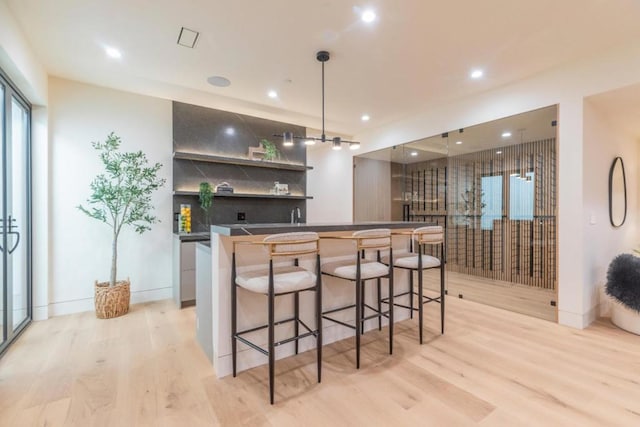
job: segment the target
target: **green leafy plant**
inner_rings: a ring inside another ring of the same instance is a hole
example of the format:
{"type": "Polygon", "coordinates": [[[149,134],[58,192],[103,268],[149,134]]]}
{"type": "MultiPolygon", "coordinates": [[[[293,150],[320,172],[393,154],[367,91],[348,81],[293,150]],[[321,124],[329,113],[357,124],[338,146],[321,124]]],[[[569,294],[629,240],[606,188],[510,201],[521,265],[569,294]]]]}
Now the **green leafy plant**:
{"type": "Polygon", "coordinates": [[[265,160],[273,160],[279,157],[279,151],[274,143],[266,139],[262,139],[260,143],[261,145],[264,149],[265,150],[264,157],[265,160]]]}
{"type": "Polygon", "coordinates": [[[92,142],[92,146],[97,150],[104,167],[104,172],[96,176],[90,185],[92,193],[87,200],[88,208],[81,205],[76,207],[87,215],[104,223],[112,228],[112,258],[110,279],[109,286],[115,286],[117,271],[117,252],[118,238],[124,225],[133,227],[137,233],[141,234],[151,229],[151,225],[160,221],[150,213],[153,209],[151,202],[151,196],[153,192],[164,185],[166,181],[156,176],[163,165],[159,163],[147,167],[148,161],[145,154],[141,151],[133,152],[120,152],[121,139],[111,131],[104,142],[92,142]]]}
{"type": "Polygon", "coordinates": [[[209,211],[212,205],[214,197],[211,184],[207,182],[201,182],[199,186],[199,199],[200,207],[204,210],[206,224],[209,225],[209,211]]]}

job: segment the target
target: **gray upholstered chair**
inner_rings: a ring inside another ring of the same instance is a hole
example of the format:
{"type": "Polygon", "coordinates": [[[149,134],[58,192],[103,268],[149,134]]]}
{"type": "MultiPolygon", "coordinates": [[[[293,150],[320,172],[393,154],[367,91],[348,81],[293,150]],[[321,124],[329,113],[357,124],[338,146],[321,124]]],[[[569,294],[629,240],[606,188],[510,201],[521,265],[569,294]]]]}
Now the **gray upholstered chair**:
{"type": "Polygon", "coordinates": [[[317,380],[321,382],[322,336],[322,321],[321,314],[322,304],[319,241],[318,233],[312,232],[296,232],[271,235],[258,242],[234,242],[232,265],[231,297],[232,309],[232,354],[233,376],[236,377],[237,353],[237,340],[267,356],[269,365],[270,404],[274,404],[275,347],[291,342],[295,342],[295,354],[298,354],[298,340],[312,336],[316,338],[317,365],[317,380]],[[266,324],[237,332],[237,287],[255,293],[267,295],[268,317],[266,324]],[[267,268],[239,272],[236,263],[236,252],[243,245],[259,245],[266,248],[269,256],[267,268]],[[299,292],[315,291],[315,314],[316,324],[313,330],[300,319],[299,310],[299,292]],[[274,310],[275,298],[290,294],[294,295],[294,314],[292,318],[276,322],[274,310]],[[275,326],[294,321],[294,336],[275,343],[275,326]],[[267,349],[260,347],[243,336],[261,329],[268,329],[268,340],[267,349]],[[313,271],[307,270],[299,265],[299,260],[305,257],[315,257],[315,267],[313,271]],[[304,328],[301,333],[300,326],[304,328]]]}
{"type": "Polygon", "coordinates": [[[430,302],[440,303],[441,315],[441,333],[444,333],[445,303],[445,291],[444,287],[445,279],[444,252],[444,231],[442,226],[424,226],[408,232],[396,233],[410,236],[410,245],[409,252],[395,254],[391,265],[389,256],[384,257],[382,262],[393,267],[409,270],[409,287],[408,291],[396,294],[396,298],[409,294],[409,306],[384,298],[382,302],[402,307],[411,310],[411,318],[413,318],[413,312],[418,310],[419,322],[419,342],[423,344],[423,305],[430,302]],[[423,280],[423,271],[435,268],[440,268],[440,297],[431,297],[424,295],[423,280]],[[424,254],[424,248],[428,245],[440,245],[440,258],[424,254]],[[414,291],[413,271],[417,272],[418,280],[418,292],[414,291]],[[414,295],[418,300],[418,308],[414,307],[414,295]]]}
{"type": "Polygon", "coordinates": [[[391,234],[389,229],[373,229],[354,232],[351,236],[322,237],[326,239],[345,239],[353,241],[354,256],[350,259],[322,264],[322,274],[354,282],[355,303],[342,307],[329,309],[323,312],[323,318],[355,330],[356,348],[356,369],[360,368],[360,343],[361,335],[364,331],[364,321],[374,318],[378,318],[380,330],[382,317],[387,317],[389,321],[389,353],[393,354],[393,265],[386,265],[380,262],[381,258],[381,252],[391,252],[391,234]],[[378,291],[377,299],[378,303],[377,307],[372,307],[365,303],[364,284],[371,279],[376,279],[378,291]],[[380,282],[381,278],[388,278],[390,304],[387,311],[383,311],[380,303],[380,282]],[[350,324],[328,316],[330,314],[355,308],[355,324],[350,324]],[[365,259],[367,251],[375,251],[375,259],[365,259]],[[367,316],[365,312],[368,308],[374,314],[367,316]]]}

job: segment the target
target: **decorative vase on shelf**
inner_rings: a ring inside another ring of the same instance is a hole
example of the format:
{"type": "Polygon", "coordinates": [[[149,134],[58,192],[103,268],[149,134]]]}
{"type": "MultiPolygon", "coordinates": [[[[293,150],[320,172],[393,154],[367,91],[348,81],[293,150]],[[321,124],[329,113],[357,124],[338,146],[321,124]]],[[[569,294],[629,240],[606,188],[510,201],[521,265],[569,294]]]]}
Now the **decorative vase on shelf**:
{"type": "Polygon", "coordinates": [[[214,196],[213,192],[213,188],[210,183],[206,182],[201,182],[199,186],[199,200],[200,206],[203,211],[204,219],[204,224],[208,233],[210,226],[210,209],[212,206],[214,196]]]}

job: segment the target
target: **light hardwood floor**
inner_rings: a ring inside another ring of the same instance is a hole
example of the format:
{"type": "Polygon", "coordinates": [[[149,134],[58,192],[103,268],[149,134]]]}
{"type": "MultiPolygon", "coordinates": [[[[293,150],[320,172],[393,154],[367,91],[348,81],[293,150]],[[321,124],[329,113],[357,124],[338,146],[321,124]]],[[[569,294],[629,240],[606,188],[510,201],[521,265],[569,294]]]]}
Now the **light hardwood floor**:
{"type": "MultiPolygon", "coordinates": [[[[551,301],[557,301],[556,290],[536,288],[524,285],[509,282],[499,281],[481,277],[452,272],[447,272],[446,281],[448,293],[455,299],[460,295],[465,299],[474,301],[515,312],[555,322],[557,321],[557,308],[551,305],[551,301]]],[[[425,273],[427,277],[426,286],[432,289],[439,289],[439,271],[431,270],[425,273]]]]}
{"type": "Polygon", "coordinates": [[[427,304],[425,345],[417,345],[416,321],[408,320],[397,325],[394,356],[387,355],[386,330],[364,334],[362,368],[356,371],[352,338],[325,347],[322,385],[315,382],[315,355],[313,351],[280,361],[276,364],[276,405],[268,405],[267,371],[263,366],[220,380],[216,378],[211,367],[194,340],[194,308],[177,310],[169,300],[134,306],[127,316],[107,321],[95,319],[92,313],[60,317],[33,324],[0,361],[0,426],[210,426],[214,425],[303,426],[429,426],[589,426],[640,425],[640,338],[613,327],[608,320],[601,320],[583,331],[464,300],[448,298],[446,332],[439,336],[438,306],[427,304]]]}

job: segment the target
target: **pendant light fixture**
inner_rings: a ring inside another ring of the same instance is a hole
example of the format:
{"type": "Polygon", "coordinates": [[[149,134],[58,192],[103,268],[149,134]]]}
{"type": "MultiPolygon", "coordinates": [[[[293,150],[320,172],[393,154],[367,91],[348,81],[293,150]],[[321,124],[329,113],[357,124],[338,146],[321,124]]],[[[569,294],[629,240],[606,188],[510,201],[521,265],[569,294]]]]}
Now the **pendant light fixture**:
{"type": "Polygon", "coordinates": [[[327,138],[325,131],[325,71],[324,67],[326,62],[330,59],[330,55],[328,51],[318,51],[315,58],[322,64],[322,132],[321,137],[315,137],[297,136],[290,132],[285,132],[281,135],[273,135],[276,137],[283,137],[283,146],[293,146],[295,140],[303,140],[305,145],[313,145],[317,141],[323,142],[331,141],[333,150],[339,150],[342,148],[342,144],[348,144],[350,149],[354,150],[360,148],[360,142],[344,140],[340,137],[327,138]]]}

